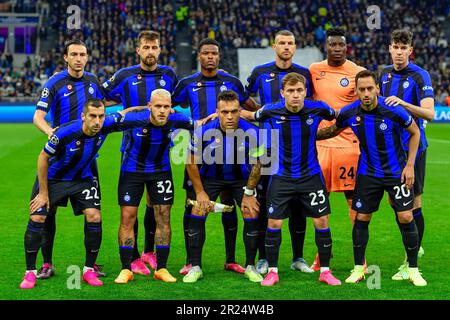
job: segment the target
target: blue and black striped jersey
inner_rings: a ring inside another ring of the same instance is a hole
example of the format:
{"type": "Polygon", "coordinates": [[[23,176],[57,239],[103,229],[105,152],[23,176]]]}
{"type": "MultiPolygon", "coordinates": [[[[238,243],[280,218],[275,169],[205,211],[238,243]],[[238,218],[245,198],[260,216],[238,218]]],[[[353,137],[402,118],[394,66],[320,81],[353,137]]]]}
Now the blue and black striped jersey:
{"type": "Polygon", "coordinates": [[[35,109],[44,111],[50,115],[51,128],[53,128],[74,120],[80,119],[85,101],[92,98],[103,99],[104,96],[102,88],[96,76],[88,72],[84,72],[82,78],[75,78],[70,76],[67,69],[52,76],[44,86],[35,109]]]}
{"type": "Polygon", "coordinates": [[[140,65],[136,65],[118,70],[110,79],[103,83],[106,98],[109,99],[120,100],[124,108],[147,105],[150,99],[151,93],[156,89],[164,89],[172,93],[178,83],[175,71],[170,67],[162,65],[157,65],[156,71],[146,71],[141,69],[140,65]]]}
{"type": "Polygon", "coordinates": [[[123,172],[130,172],[146,174],[150,174],[171,171],[169,153],[169,149],[173,132],[177,129],[181,129],[194,130],[194,122],[191,118],[181,114],[170,114],[166,125],[159,127],[150,123],[143,127],[130,130],[130,140],[123,156],[121,170],[123,172]]]}
{"type": "Polygon", "coordinates": [[[82,131],[83,123],[81,119],[72,121],[61,126],[50,138],[44,148],[44,152],[50,155],[48,173],[48,180],[54,180],[69,181],[74,180],[92,178],[91,163],[104,142],[108,134],[112,132],[127,130],[133,128],[146,126],[149,122],[150,113],[149,110],[135,112],[130,112],[123,117],[118,113],[106,117],[102,128],[99,133],[93,136],[88,136],[82,131]]]}
{"type": "Polygon", "coordinates": [[[200,176],[203,178],[210,178],[229,181],[236,180],[244,180],[248,179],[252,166],[250,159],[257,158],[250,152],[254,152],[258,146],[258,128],[254,125],[240,118],[237,130],[229,130],[223,131],[220,126],[220,121],[217,117],[216,119],[196,129],[192,137],[190,146],[191,154],[195,155],[202,160],[200,168],[200,176]]]}
{"type": "MultiPolygon", "coordinates": [[[[420,107],[421,100],[428,97],[432,98],[434,97],[432,84],[430,76],[428,72],[413,63],[409,63],[408,66],[401,70],[396,71],[392,65],[386,67],[383,70],[380,77],[379,84],[382,96],[387,97],[392,96],[396,96],[407,102],[420,107]]],[[[427,140],[425,135],[424,120],[420,118],[414,118],[421,132],[419,151],[425,151],[428,145],[427,140]]],[[[408,149],[409,133],[404,129],[402,136],[403,144],[404,148],[408,149]]]]}
{"type": "Polygon", "coordinates": [[[242,105],[248,98],[248,95],[239,79],[223,71],[219,70],[216,76],[209,78],[202,75],[200,71],[188,77],[181,79],[175,90],[173,97],[173,101],[180,104],[187,103],[191,106],[191,115],[194,120],[199,120],[208,116],[211,114],[216,112],[217,102],[217,95],[222,91],[231,90],[237,93],[239,97],[239,101],[242,105]]]}
{"type": "Polygon", "coordinates": [[[370,111],[366,111],[362,108],[359,100],[341,109],[340,113],[337,118],[336,125],[341,128],[350,127],[358,138],[361,152],[358,167],[358,174],[382,178],[399,178],[406,163],[407,158],[407,154],[402,142],[402,132],[412,124],[413,118],[403,108],[395,107],[386,105],[383,97],[378,97],[378,104],[376,108],[370,111]]]}
{"type": "Polygon", "coordinates": [[[255,113],[255,120],[266,124],[265,128],[269,127],[278,131],[278,145],[271,145],[271,153],[273,157],[274,148],[278,148],[278,168],[273,174],[280,176],[292,178],[301,178],[314,175],[321,172],[321,168],[318,162],[316,146],[316,135],[319,124],[323,119],[327,120],[331,120],[335,118],[335,111],[323,102],[317,101],[305,100],[303,108],[297,113],[293,113],[286,109],[284,101],[266,105],[255,113]]]}
{"type": "MultiPolygon", "coordinates": [[[[152,92],[156,89],[164,89],[172,93],[178,82],[175,72],[172,68],[162,65],[157,65],[156,71],[145,71],[138,64],[130,67],[120,69],[108,80],[103,83],[106,98],[115,100],[119,99],[122,104],[124,109],[131,107],[148,105],[152,92]]],[[[126,131],[123,137],[121,149],[122,153],[126,149],[132,134],[126,131]]]]}
{"type": "Polygon", "coordinates": [[[256,66],[247,80],[248,83],[246,87],[247,90],[250,94],[255,93],[259,93],[260,101],[261,105],[277,102],[283,99],[282,98],[280,91],[281,90],[282,80],[286,74],[293,72],[298,73],[304,76],[306,81],[307,98],[313,95],[311,75],[308,69],[297,64],[293,63],[292,66],[287,69],[282,69],[276,66],[275,61],[268,63],[256,66]]]}

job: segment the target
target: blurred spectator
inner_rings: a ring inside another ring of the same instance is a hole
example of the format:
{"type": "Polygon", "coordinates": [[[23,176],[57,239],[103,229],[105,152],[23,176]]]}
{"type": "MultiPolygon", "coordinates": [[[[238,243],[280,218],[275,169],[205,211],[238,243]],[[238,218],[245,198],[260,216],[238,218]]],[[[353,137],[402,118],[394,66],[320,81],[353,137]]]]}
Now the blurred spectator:
{"type": "Polygon", "coordinates": [[[175,35],[178,20],[182,28],[187,27],[192,36],[192,64],[196,66],[196,49],[199,41],[206,37],[215,38],[224,47],[223,64],[236,65],[236,48],[264,48],[272,45],[275,33],[281,29],[288,29],[295,32],[298,48],[316,46],[324,53],[325,31],[332,26],[345,26],[348,36],[348,57],[356,63],[374,71],[378,70],[391,63],[388,49],[391,31],[397,28],[408,28],[414,33],[412,61],[429,71],[436,93],[436,101],[447,106],[450,85],[448,40],[444,30],[444,23],[450,12],[449,0],[436,1],[402,0],[393,3],[388,0],[375,1],[382,10],[381,29],[370,31],[365,24],[367,7],[374,3],[368,0],[307,0],[301,1],[243,0],[185,0],[183,5],[173,7],[171,2],[140,0],[84,0],[79,2],[82,7],[83,20],[82,29],[75,32],[67,30],[65,23],[66,9],[74,1],[70,0],[52,1],[45,0],[33,1],[16,1],[16,8],[35,8],[46,19],[40,33],[41,38],[50,33],[55,33],[57,40],[55,48],[40,53],[32,64],[30,59],[23,68],[13,68],[13,55],[7,54],[0,55],[0,95],[34,95],[48,78],[65,67],[61,53],[65,41],[73,37],[82,38],[90,49],[90,59],[85,70],[96,73],[102,82],[118,69],[138,63],[135,47],[135,39],[140,31],[146,29],[158,30],[161,34],[161,50],[160,63],[176,68],[175,35]]]}

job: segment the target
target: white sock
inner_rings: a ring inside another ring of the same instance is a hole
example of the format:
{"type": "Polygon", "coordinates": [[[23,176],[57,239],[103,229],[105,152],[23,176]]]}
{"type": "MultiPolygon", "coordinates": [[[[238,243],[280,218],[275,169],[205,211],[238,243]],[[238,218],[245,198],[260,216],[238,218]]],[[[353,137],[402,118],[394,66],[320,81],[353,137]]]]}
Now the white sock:
{"type": "Polygon", "coordinates": [[[273,272],[277,273],[278,275],[278,268],[276,267],[269,267],[268,269],[268,273],[273,272]]]}
{"type": "Polygon", "coordinates": [[[83,274],[90,270],[90,271],[94,271],[94,268],[84,266],[83,270],[83,274]]]}
{"type": "Polygon", "coordinates": [[[327,271],[329,271],[329,267],[320,267],[320,273],[327,271]]]}
{"type": "Polygon", "coordinates": [[[26,270],[26,273],[30,273],[31,272],[35,274],[36,276],[37,274],[37,270],[36,269],[34,270],[26,270]]]}

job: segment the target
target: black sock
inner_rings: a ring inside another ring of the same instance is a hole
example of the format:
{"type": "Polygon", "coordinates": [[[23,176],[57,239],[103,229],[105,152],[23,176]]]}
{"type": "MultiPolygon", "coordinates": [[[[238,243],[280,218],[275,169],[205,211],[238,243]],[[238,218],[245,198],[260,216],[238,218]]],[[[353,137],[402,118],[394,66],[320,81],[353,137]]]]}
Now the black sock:
{"type": "Polygon", "coordinates": [[[138,231],[139,227],[138,223],[138,219],[136,216],[136,220],[135,223],[133,227],[134,231],[134,239],[133,254],[132,259],[133,261],[140,258],[140,254],[138,248],[138,231]]]}
{"type": "Polygon", "coordinates": [[[422,244],[422,242],[424,231],[424,220],[422,212],[422,208],[418,208],[413,210],[413,214],[414,220],[416,224],[418,232],[419,242],[419,249],[422,244]]]}
{"type": "Polygon", "coordinates": [[[87,231],[85,235],[86,260],[85,265],[87,267],[93,268],[98,255],[99,250],[101,245],[102,237],[102,222],[87,222],[86,225],[87,231]]]}
{"type": "Polygon", "coordinates": [[[289,229],[291,238],[291,242],[293,255],[293,260],[303,257],[303,250],[305,237],[306,227],[306,218],[301,212],[292,213],[289,219],[289,229]]]}
{"type": "Polygon", "coordinates": [[[222,213],[222,223],[224,231],[225,244],[226,254],[226,263],[236,263],[235,257],[235,253],[237,234],[237,230],[238,226],[236,208],[234,207],[232,212],[228,213],[222,213]]]}
{"type": "Polygon", "coordinates": [[[263,259],[267,259],[267,258],[265,250],[265,235],[266,233],[268,220],[266,216],[262,214],[261,213],[258,217],[258,233],[259,235],[258,240],[258,244],[259,260],[263,259]]]}
{"type": "Polygon", "coordinates": [[[277,267],[278,263],[279,251],[282,240],[281,231],[281,229],[275,229],[267,228],[265,240],[265,249],[268,261],[269,267],[277,267]]]}
{"type": "Polygon", "coordinates": [[[408,260],[409,266],[413,268],[417,267],[417,257],[419,246],[418,248],[419,237],[417,227],[414,221],[400,225],[402,236],[403,243],[406,251],[408,260]]]}
{"type": "Polygon", "coordinates": [[[156,248],[157,268],[157,270],[164,268],[166,268],[168,258],[170,250],[170,245],[157,245],[156,248]]]}
{"type": "Polygon", "coordinates": [[[131,271],[131,263],[133,259],[133,247],[129,246],[119,246],[119,252],[122,265],[122,269],[127,269],[131,271]]]}
{"type": "Polygon", "coordinates": [[[189,242],[190,258],[193,266],[201,266],[202,251],[205,240],[205,228],[206,216],[199,216],[191,215],[190,222],[189,233],[188,231],[189,242]]]}
{"type": "Polygon", "coordinates": [[[188,236],[190,220],[192,209],[193,208],[189,206],[186,206],[183,218],[183,222],[184,238],[185,242],[186,258],[186,264],[190,264],[191,263],[190,258],[190,253],[188,239],[189,241],[189,236],[188,236]]]}
{"type": "Polygon", "coordinates": [[[156,222],[154,214],[154,210],[153,207],[150,207],[146,206],[146,210],[144,218],[145,240],[145,245],[144,252],[146,253],[155,251],[154,250],[155,231],[156,229],[156,222]]]}
{"type": "Polygon", "coordinates": [[[44,223],[44,226],[42,234],[42,239],[41,250],[43,258],[43,262],[46,263],[52,264],[52,257],[54,241],[56,230],[56,208],[54,209],[52,208],[48,214],[44,223]]]}
{"type": "Polygon", "coordinates": [[[330,259],[331,259],[332,245],[332,240],[331,235],[330,228],[326,228],[328,229],[315,229],[315,240],[318,250],[320,265],[322,267],[329,267],[330,259]]]}
{"type": "Polygon", "coordinates": [[[368,227],[369,225],[369,221],[361,221],[356,219],[354,224],[352,233],[353,243],[354,261],[355,265],[364,265],[366,247],[368,242],[369,236],[369,231],[368,227]]]}
{"type": "Polygon", "coordinates": [[[244,218],[244,228],[243,232],[245,249],[246,255],[246,262],[245,266],[251,265],[255,265],[255,259],[257,251],[259,234],[258,229],[258,223],[257,218],[244,218]]]}
{"type": "Polygon", "coordinates": [[[29,220],[25,234],[24,239],[24,243],[26,262],[26,266],[27,270],[36,270],[36,260],[38,252],[42,242],[42,235],[44,223],[34,222],[31,220],[29,220]]]}

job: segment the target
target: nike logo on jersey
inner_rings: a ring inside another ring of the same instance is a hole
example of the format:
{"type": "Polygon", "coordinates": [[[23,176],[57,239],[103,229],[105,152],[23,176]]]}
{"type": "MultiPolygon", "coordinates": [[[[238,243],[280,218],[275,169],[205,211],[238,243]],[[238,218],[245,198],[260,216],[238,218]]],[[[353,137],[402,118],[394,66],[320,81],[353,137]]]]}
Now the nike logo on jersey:
{"type": "Polygon", "coordinates": [[[382,84],[385,84],[389,82],[389,80],[385,81],[383,81],[382,84]]]}
{"type": "Polygon", "coordinates": [[[351,126],[353,127],[358,126],[361,124],[359,123],[352,123],[351,126]]]}
{"type": "Polygon", "coordinates": [[[139,134],[141,133],[136,133],[136,136],[140,137],[144,137],[147,135],[139,134]]]}
{"type": "Polygon", "coordinates": [[[330,247],[332,244],[332,243],[328,244],[324,244],[323,246],[326,248],[330,247]]]}
{"type": "Polygon", "coordinates": [[[270,78],[272,79],[265,79],[266,82],[270,82],[276,79],[274,78],[270,78]]]}
{"type": "Polygon", "coordinates": [[[64,97],[66,97],[74,93],[74,91],[67,93],[64,94],[64,97]]]}
{"type": "Polygon", "coordinates": [[[143,81],[140,81],[136,82],[132,82],[132,85],[136,85],[142,82],[143,81]]]}
{"type": "Polygon", "coordinates": [[[80,149],[81,148],[74,148],[76,149],[70,148],[70,151],[73,152],[74,152],[80,149]]]}
{"type": "Polygon", "coordinates": [[[94,202],[95,207],[96,206],[100,206],[100,203],[94,202]]]}
{"type": "Polygon", "coordinates": [[[173,198],[174,197],[167,197],[169,198],[164,197],[164,201],[167,201],[173,198]]]}
{"type": "Polygon", "coordinates": [[[193,90],[191,91],[195,92],[201,89],[201,87],[197,87],[199,88],[193,88],[193,90]]]}
{"type": "Polygon", "coordinates": [[[326,207],[322,208],[317,211],[320,213],[324,211],[324,210],[328,208],[326,207]]]}
{"type": "Polygon", "coordinates": [[[285,123],[287,121],[278,121],[277,119],[276,123],[279,124],[285,123]]]}
{"type": "Polygon", "coordinates": [[[352,184],[344,184],[344,187],[350,186],[352,184]]]}
{"type": "Polygon", "coordinates": [[[414,200],[409,200],[411,201],[405,202],[407,203],[403,202],[403,206],[406,206],[412,202],[414,200]]]}

